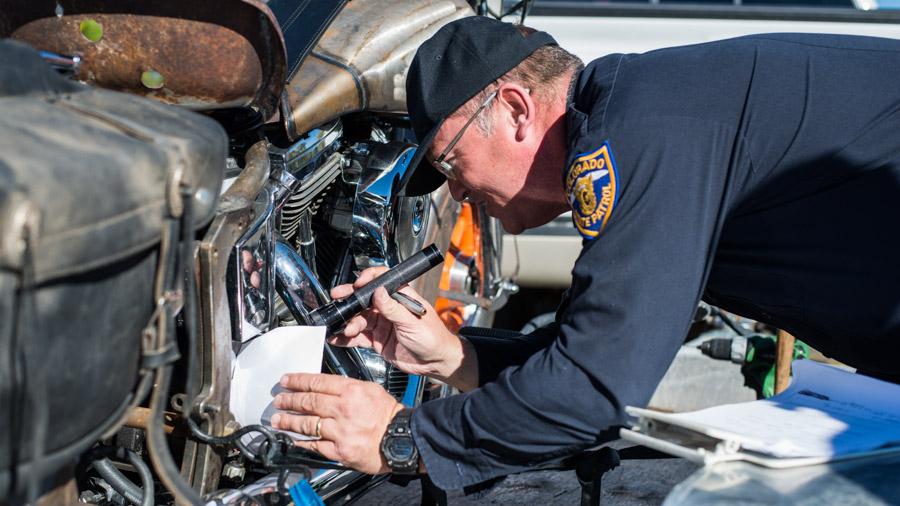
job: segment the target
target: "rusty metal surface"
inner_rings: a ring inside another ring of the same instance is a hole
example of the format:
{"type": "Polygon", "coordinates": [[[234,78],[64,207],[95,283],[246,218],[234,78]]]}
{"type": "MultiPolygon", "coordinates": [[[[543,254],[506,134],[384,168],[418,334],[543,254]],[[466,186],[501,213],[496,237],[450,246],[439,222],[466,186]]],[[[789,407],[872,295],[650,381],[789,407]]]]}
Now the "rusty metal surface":
{"type": "MultiPolygon", "coordinates": [[[[261,191],[271,171],[265,141],[252,146],[247,155],[247,164],[237,179],[220,199],[215,217],[199,246],[198,293],[201,302],[200,313],[201,330],[198,349],[201,366],[196,372],[200,390],[193,408],[202,420],[201,429],[215,436],[225,435],[228,424],[235,419],[228,408],[230,404],[232,354],[232,326],[228,288],[221,281],[228,277],[229,257],[236,243],[245,233],[253,217],[253,197],[261,191]]],[[[223,464],[222,457],[212,446],[187,439],[181,464],[181,473],[199,494],[203,495],[217,490],[223,464]]]]}
{"type": "Polygon", "coordinates": [[[294,78],[285,87],[283,102],[287,132],[293,138],[298,137],[319,124],[347,113],[365,110],[393,113],[406,113],[405,81],[406,73],[418,46],[445,24],[455,19],[474,14],[465,0],[430,0],[419,2],[404,0],[369,0],[362,2],[350,2],[327,30],[294,78]]]}
{"type": "Polygon", "coordinates": [[[262,0],[166,1],[147,2],[139,0],[31,0],[0,10],[0,36],[21,40],[43,50],[63,55],[82,57],[82,61],[74,78],[96,86],[134,93],[164,102],[201,110],[228,107],[258,105],[268,117],[276,110],[285,71],[285,51],[281,33],[270,10],[262,0]],[[98,40],[89,40],[80,27],[86,21],[97,23],[100,30],[98,40]],[[163,83],[141,81],[146,72],[157,72],[163,83]]]}
{"type": "MultiPolygon", "coordinates": [[[[149,409],[144,407],[135,407],[128,415],[124,423],[125,427],[137,428],[146,430],[148,428],[151,414],[149,409]]],[[[177,432],[178,435],[184,436],[186,431],[180,430],[176,430],[176,423],[178,414],[171,412],[163,412],[164,432],[170,435],[177,432]]]]}

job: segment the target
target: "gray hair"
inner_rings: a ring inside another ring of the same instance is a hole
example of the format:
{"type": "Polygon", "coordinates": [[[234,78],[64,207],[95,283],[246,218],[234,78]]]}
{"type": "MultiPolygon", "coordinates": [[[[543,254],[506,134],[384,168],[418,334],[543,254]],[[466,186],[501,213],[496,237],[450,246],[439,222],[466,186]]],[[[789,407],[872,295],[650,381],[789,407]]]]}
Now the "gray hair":
{"type": "MultiPolygon", "coordinates": [[[[538,49],[515,67],[489,85],[456,110],[451,116],[463,115],[468,117],[472,116],[485,100],[505,82],[515,82],[530,90],[531,96],[537,101],[551,101],[566,98],[569,83],[559,81],[560,77],[583,68],[583,63],[581,59],[557,45],[545,45],[538,49]]],[[[493,128],[493,107],[495,101],[491,101],[476,119],[474,125],[485,136],[491,135],[493,128]]],[[[521,25],[515,27],[524,35],[530,35],[538,30],[521,25]]]]}

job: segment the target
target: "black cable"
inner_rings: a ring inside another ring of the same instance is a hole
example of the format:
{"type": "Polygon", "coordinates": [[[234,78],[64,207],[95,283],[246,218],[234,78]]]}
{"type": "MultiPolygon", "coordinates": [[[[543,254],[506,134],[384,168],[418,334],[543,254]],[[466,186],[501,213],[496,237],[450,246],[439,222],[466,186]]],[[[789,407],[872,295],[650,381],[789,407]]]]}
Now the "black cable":
{"type": "Polygon", "coordinates": [[[280,470],[277,483],[276,490],[278,494],[285,497],[289,495],[289,489],[286,485],[286,481],[290,471],[287,467],[280,470]]]}
{"type": "Polygon", "coordinates": [[[129,461],[136,469],[141,480],[143,489],[142,506],[154,506],[154,479],[148,465],[134,452],[129,452],[129,461]]]}
{"type": "Polygon", "coordinates": [[[168,364],[160,367],[156,371],[156,387],[153,392],[150,403],[151,407],[150,421],[147,432],[147,440],[151,458],[161,480],[166,487],[175,497],[177,503],[198,506],[203,504],[199,496],[182,477],[179,470],[174,464],[174,459],[169,448],[163,425],[163,413],[171,381],[172,365],[168,364]]]}
{"type": "Polygon", "coordinates": [[[229,435],[220,437],[210,435],[202,431],[195,421],[188,419],[188,426],[192,435],[206,444],[237,448],[247,459],[270,471],[286,471],[303,474],[306,479],[311,479],[312,475],[310,467],[334,469],[344,469],[346,467],[316,458],[319,454],[293,446],[293,440],[287,435],[261,425],[248,425],[229,435]],[[267,439],[259,444],[258,452],[251,451],[241,440],[242,436],[252,432],[259,432],[267,439]]]}
{"type": "Polygon", "coordinates": [[[243,427],[239,430],[227,436],[218,437],[205,433],[197,424],[193,419],[188,419],[187,422],[192,435],[204,443],[211,445],[236,446],[250,460],[264,465],[270,461],[277,447],[279,437],[275,432],[261,425],[251,425],[243,427]],[[260,448],[265,450],[265,454],[261,457],[248,449],[240,440],[242,436],[251,432],[260,432],[265,436],[268,444],[264,449],[262,444],[260,448]]]}
{"type": "Polygon", "coordinates": [[[154,488],[153,477],[147,464],[135,453],[127,449],[115,446],[98,446],[86,453],[86,460],[90,461],[94,468],[102,478],[108,482],[112,488],[132,503],[141,506],[154,506],[154,488]],[[139,487],[126,477],[114,466],[108,457],[113,457],[119,460],[127,460],[135,469],[141,479],[143,488],[139,487]]]}
{"type": "MultiPolygon", "coordinates": [[[[172,362],[158,366],[155,370],[155,387],[150,398],[150,415],[147,430],[147,442],[151,460],[163,484],[175,497],[178,504],[203,505],[202,500],[182,476],[176,465],[167,441],[163,418],[170,387],[173,367],[172,362]]],[[[165,283],[158,288],[162,294],[171,293],[177,288],[179,255],[177,246],[161,247],[160,255],[166,260],[161,264],[166,273],[164,275],[165,283]]],[[[171,325],[174,319],[171,304],[167,303],[162,308],[162,313],[158,319],[155,348],[157,351],[164,350],[175,344],[172,335],[171,325]]],[[[177,227],[179,222],[170,218],[165,225],[170,228],[168,237],[174,240],[182,235],[177,227]]]]}
{"type": "Polygon", "coordinates": [[[111,487],[128,501],[139,506],[143,504],[141,497],[144,493],[141,489],[122,474],[112,463],[108,458],[102,458],[92,461],[93,468],[111,487]]]}
{"type": "Polygon", "coordinates": [[[183,185],[181,189],[181,198],[183,205],[181,240],[182,249],[181,256],[184,267],[184,324],[188,340],[187,361],[187,372],[185,392],[185,400],[182,413],[185,418],[190,418],[194,400],[195,371],[196,369],[194,360],[197,355],[197,330],[198,312],[197,307],[193,252],[194,247],[193,224],[193,193],[190,187],[183,185]]]}
{"type": "Polygon", "coordinates": [[[286,485],[287,476],[292,473],[299,474],[308,481],[312,479],[312,468],[325,469],[346,469],[346,467],[336,463],[322,460],[320,454],[294,446],[292,439],[284,433],[278,432],[261,425],[248,425],[233,433],[228,436],[218,437],[204,433],[193,420],[188,420],[188,425],[193,436],[205,443],[213,445],[224,445],[228,447],[235,447],[249,460],[272,472],[278,472],[279,476],[277,488],[279,494],[284,495],[289,494],[289,489],[286,485]],[[265,436],[266,440],[261,442],[257,452],[252,452],[241,440],[242,436],[251,432],[259,432],[265,436]]]}

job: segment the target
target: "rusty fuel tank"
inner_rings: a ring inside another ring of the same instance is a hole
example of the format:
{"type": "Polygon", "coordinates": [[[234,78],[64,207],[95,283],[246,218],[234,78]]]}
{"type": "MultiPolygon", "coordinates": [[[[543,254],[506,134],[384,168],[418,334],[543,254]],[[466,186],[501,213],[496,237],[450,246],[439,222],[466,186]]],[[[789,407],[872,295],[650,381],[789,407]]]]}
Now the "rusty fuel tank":
{"type": "Polygon", "coordinates": [[[474,14],[465,0],[429,0],[418,2],[403,0],[368,0],[349,2],[326,31],[294,77],[286,86],[282,98],[285,125],[289,138],[297,138],[316,126],[345,114],[364,110],[389,113],[406,113],[405,81],[407,71],[417,48],[443,25],[451,21],[474,14]]]}
{"type": "Polygon", "coordinates": [[[283,38],[274,16],[264,0],[30,0],[5,6],[0,13],[0,36],[18,39],[44,51],[81,58],[74,78],[95,86],[138,94],[164,102],[201,110],[257,105],[267,118],[276,111],[285,75],[285,51],[283,38]]]}

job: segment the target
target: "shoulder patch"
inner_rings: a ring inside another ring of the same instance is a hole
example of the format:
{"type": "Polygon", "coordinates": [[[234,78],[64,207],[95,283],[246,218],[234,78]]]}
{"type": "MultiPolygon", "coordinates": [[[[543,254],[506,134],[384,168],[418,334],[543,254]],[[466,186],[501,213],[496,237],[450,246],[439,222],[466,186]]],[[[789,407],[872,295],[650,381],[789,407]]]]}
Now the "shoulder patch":
{"type": "Polygon", "coordinates": [[[574,225],[585,239],[594,239],[606,224],[617,202],[618,182],[616,167],[608,141],[598,149],[590,153],[578,155],[567,170],[565,178],[565,189],[572,213],[574,225]]]}

